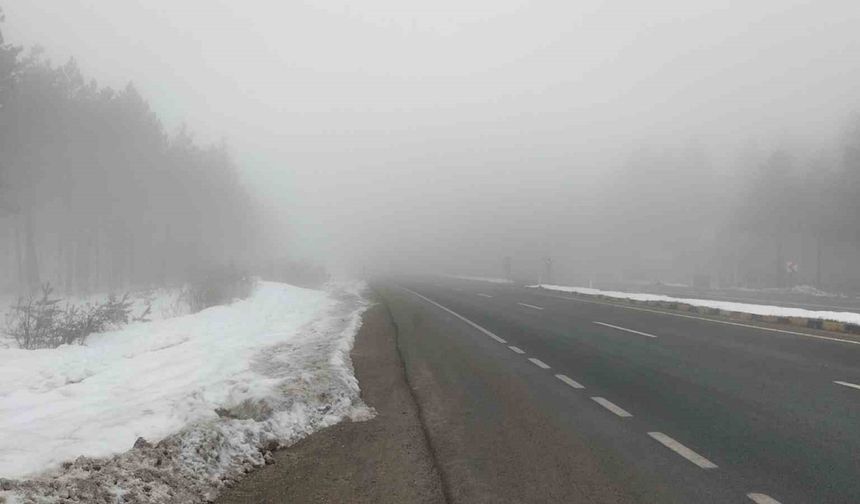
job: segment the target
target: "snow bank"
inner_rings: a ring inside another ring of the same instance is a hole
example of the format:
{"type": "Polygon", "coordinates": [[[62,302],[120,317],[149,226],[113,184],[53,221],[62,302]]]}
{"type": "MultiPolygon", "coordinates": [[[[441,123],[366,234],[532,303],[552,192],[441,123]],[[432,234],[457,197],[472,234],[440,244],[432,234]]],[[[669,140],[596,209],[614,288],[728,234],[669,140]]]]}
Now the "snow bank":
{"type": "Polygon", "coordinates": [[[803,309],[757,304],[752,304],[700,299],[671,297],[664,295],[640,293],[631,293],[615,291],[607,291],[589,288],[541,284],[528,287],[565,292],[622,299],[627,299],[639,301],[658,301],[682,303],[694,306],[698,306],[765,316],[793,317],[828,320],[847,323],[860,324],[860,313],[851,312],[817,311],[803,309]]]}
{"type": "Polygon", "coordinates": [[[372,414],[359,400],[358,384],[353,375],[349,353],[367,303],[362,296],[363,284],[331,286],[326,292],[262,281],[250,298],[181,317],[131,324],[121,330],[89,336],[86,345],[34,351],[0,349],[0,477],[33,479],[0,485],[13,488],[7,495],[27,496],[41,503],[68,497],[56,489],[77,489],[81,503],[112,492],[137,496],[148,502],[195,502],[211,498],[219,488],[252,466],[265,463],[267,449],[288,444],[347,417],[366,418],[372,414]],[[129,451],[139,437],[148,441],[129,451]]]}
{"type": "Polygon", "coordinates": [[[511,280],[498,278],[486,277],[472,276],[450,275],[441,275],[448,278],[465,280],[478,281],[491,283],[504,284],[511,284],[514,282],[511,280]]]}

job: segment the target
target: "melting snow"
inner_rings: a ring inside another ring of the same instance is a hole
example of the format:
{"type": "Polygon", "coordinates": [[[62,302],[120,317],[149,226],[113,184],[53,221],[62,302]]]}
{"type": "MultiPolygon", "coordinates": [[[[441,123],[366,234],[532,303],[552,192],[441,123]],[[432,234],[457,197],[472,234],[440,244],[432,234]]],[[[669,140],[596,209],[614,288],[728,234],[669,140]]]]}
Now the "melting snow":
{"type": "Polygon", "coordinates": [[[268,448],[287,445],[320,428],[347,418],[367,418],[373,413],[360,402],[358,384],[353,375],[349,354],[367,302],[362,296],[363,284],[342,285],[324,291],[304,289],[284,284],[260,282],[250,298],[190,315],[129,325],[120,330],[90,336],[85,345],[32,351],[0,347],[0,478],[32,478],[15,484],[6,497],[25,495],[49,502],[68,496],[55,493],[57,488],[94,488],[82,484],[99,472],[107,474],[102,490],[141,492],[140,469],[165,472],[160,476],[149,475],[148,501],[163,502],[202,500],[252,465],[262,465],[268,448]],[[140,436],[155,447],[129,451],[140,436]],[[150,492],[161,481],[163,500],[150,492]],[[172,481],[185,489],[169,488],[172,481]]]}

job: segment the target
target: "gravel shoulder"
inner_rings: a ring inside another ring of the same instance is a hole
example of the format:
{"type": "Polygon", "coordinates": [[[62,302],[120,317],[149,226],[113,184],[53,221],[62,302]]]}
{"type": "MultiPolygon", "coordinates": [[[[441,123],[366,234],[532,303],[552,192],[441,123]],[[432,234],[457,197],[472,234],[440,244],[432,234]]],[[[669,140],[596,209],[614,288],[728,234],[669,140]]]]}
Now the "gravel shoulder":
{"type": "Polygon", "coordinates": [[[378,413],[372,420],[360,422],[344,422],[316,433],[288,448],[274,453],[274,463],[254,471],[222,494],[215,502],[221,504],[279,503],[290,502],[317,503],[445,503],[441,481],[419,420],[419,412],[412,397],[397,349],[395,331],[384,305],[376,305],[366,311],[351,355],[356,376],[360,382],[362,399],[378,413]]]}

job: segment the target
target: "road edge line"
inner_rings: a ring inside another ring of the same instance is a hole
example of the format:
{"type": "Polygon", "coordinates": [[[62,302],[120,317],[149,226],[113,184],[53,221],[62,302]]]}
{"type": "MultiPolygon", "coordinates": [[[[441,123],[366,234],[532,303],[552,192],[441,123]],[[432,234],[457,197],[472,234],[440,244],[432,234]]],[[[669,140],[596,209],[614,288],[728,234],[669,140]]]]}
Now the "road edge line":
{"type": "Polygon", "coordinates": [[[456,317],[470,326],[476,329],[500,343],[507,344],[506,340],[496,335],[490,331],[473,322],[465,317],[430,299],[414,291],[405,287],[400,287],[403,289],[441,309],[456,317]]]}

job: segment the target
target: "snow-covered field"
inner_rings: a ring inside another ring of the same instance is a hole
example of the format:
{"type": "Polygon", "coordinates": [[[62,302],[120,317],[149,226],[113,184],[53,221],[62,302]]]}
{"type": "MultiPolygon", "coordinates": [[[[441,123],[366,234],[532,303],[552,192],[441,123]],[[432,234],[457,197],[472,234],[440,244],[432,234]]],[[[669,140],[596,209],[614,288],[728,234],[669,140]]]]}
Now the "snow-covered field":
{"type": "Polygon", "coordinates": [[[558,291],[622,299],[627,299],[641,301],[665,301],[737,312],[782,317],[795,317],[828,320],[847,323],[860,324],[860,313],[851,312],[817,311],[803,309],[757,304],[753,304],[689,298],[681,298],[655,294],[622,292],[616,291],[607,291],[590,288],[542,284],[528,287],[558,291]]]}
{"type": "Polygon", "coordinates": [[[132,497],[148,502],[199,502],[217,493],[218,489],[251,467],[265,463],[268,450],[292,443],[318,429],[346,418],[368,418],[373,413],[361,403],[349,355],[366,304],[361,283],[332,285],[325,292],[261,281],[251,297],[226,306],[216,306],[195,314],[131,324],[117,331],[91,335],[84,346],[65,346],[55,349],[31,351],[0,347],[0,478],[24,480],[0,482],[0,496],[15,501],[53,502],[62,497],[77,502],[100,502],[104,496],[116,496],[111,502],[136,502],[132,497]],[[132,449],[139,437],[145,439],[132,449]]]}

